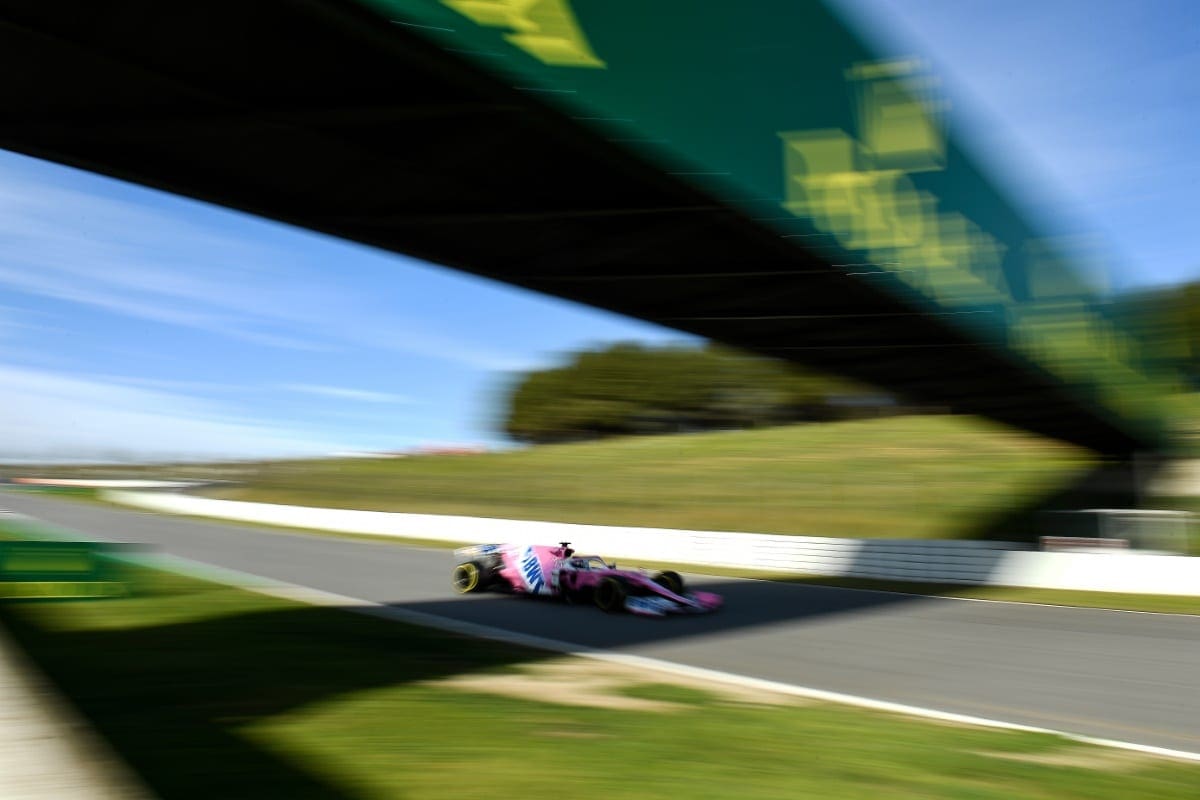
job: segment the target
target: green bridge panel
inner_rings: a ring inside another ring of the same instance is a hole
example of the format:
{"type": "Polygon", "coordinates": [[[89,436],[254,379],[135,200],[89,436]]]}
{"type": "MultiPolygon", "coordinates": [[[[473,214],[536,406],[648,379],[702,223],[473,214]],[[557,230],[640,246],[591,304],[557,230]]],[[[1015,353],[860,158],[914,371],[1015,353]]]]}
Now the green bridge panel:
{"type": "MultiPolygon", "coordinates": [[[[768,0],[737,4],[666,0],[362,0],[395,24],[418,32],[614,141],[740,209],[751,218],[858,279],[873,281],[924,313],[941,316],[991,347],[1008,348],[1149,433],[1155,428],[1157,386],[1145,370],[1141,341],[1105,312],[1100,299],[1071,263],[1063,242],[1023,217],[948,134],[938,80],[914,57],[883,56],[873,51],[824,3],[768,0]]],[[[735,315],[728,323],[745,326],[749,319],[735,315]]]]}

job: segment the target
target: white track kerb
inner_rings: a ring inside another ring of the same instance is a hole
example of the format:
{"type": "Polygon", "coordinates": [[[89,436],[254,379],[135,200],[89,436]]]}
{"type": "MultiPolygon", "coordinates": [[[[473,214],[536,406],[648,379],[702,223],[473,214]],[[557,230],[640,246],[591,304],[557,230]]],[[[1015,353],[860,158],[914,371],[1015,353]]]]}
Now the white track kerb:
{"type": "Polygon", "coordinates": [[[170,555],[155,555],[131,558],[139,563],[233,586],[280,599],[327,607],[516,645],[721,683],[916,717],[968,725],[1058,736],[1077,742],[1200,763],[1200,753],[1099,738],[1058,730],[898,703],[745,676],[639,656],[612,652],[404,609],[209,565],[170,555]]]}
{"type": "Polygon", "coordinates": [[[1052,589],[1170,595],[1200,595],[1200,558],[1121,551],[1107,552],[1037,552],[1015,543],[994,542],[858,539],[626,527],[321,508],[221,500],[161,491],[104,490],[100,493],[106,500],[156,511],[372,536],[478,543],[490,542],[547,543],[570,540],[577,549],[616,557],[787,573],[943,583],[1000,585],[1052,589]]]}

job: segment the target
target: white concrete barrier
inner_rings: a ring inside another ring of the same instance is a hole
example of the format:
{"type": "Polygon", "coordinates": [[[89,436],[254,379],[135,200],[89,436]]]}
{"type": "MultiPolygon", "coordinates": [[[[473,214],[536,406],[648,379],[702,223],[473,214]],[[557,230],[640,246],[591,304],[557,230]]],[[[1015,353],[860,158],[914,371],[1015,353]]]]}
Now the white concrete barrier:
{"type": "Polygon", "coordinates": [[[1079,590],[1200,596],[1200,558],[1120,551],[1108,553],[1033,552],[1021,544],[997,542],[856,539],[643,528],[321,508],[221,500],[172,493],[103,490],[104,499],[157,511],[358,534],[470,543],[497,542],[555,543],[568,540],[580,551],[599,553],[614,559],[627,558],[805,574],[968,584],[984,584],[1079,590]]]}
{"type": "Polygon", "coordinates": [[[129,489],[182,489],[197,485],[196,481],[172,481],[129,479],[78,479],[56,478],[35,478],[15,478],[13,484],[19,486],[32,486],[110,489],[124,488],[129,489]]]}

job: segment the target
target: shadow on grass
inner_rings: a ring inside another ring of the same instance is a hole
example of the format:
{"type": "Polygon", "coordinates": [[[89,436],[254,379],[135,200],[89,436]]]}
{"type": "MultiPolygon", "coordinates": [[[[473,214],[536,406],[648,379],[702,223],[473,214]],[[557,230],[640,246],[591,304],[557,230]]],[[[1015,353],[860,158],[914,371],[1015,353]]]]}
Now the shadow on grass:
{"type": "Polygon", "coordinates": [[[1146,486],[1166,464],[1162,459],[1147,460],[1136,464],[1126,460],[1104,460],[1066,484],[1050,488],[1017,507],[979,520],[973,525],[965,526],[958,539],[1036,543],[1041,535],[1096,535],[1089,531],[1072,532],[1063,530],[1064,520],[1052,512],[1099,508],[1138,508],[1140,503],[1138,486],[1146,486]]]}
{"type": "MultiPolygon", "coordinates": [[[[164,798],[296,798],[347,799],[363,796],[353,787],[335,785],[302,764],[270,751],[243,733],[247,725],[303,706],[356,691],[427,680],[543,658],[547,653],[347,614],[335,609],[307,607],[263,611],[160,626],[99,630],[56,630],[45,624],[46,605],[14,604],[0,609],[12,635],[156,794],[164,798]]],[[[419,725],[419,720],[396,720],[398,725],[419,725]]],[[[64,613],[68,607],[58,603],[50,612],[64,613]]]]}
{"type": "MultiPolygon", "coordinates": [[[[434,680],[539,661],[558,653],[458,635],[328,607],[270,607],[275,601],[217,585],[198,583],[191,590],[161,595],[171,612],[186,617],[192,609],[206,617],[163,622],[154,596],[124,600],[50,603],[22,602],[0,605],[0,617],[20,645],[155,793],[164,798],[311,798],[349,800],[366,796],[366,789],[336,783],[309,765],[271,749],[248,731],[257,722],[356,692],[434,680]]],[[[800,602],[783,602],[782,584],[729,580],[708,587],[725,594],[730,605],[720,614],[659,620],[604,614],[597,609],[509,596],[479,596],[455,601],[403,604],[405,608],[602,648],[707,634],[842,613],[854,613],[922,598],[890,594],[814,590],[800,602]]],[[[422,723],[417,719],[396,719],[397,731],[411,731],[422,723]]],[[[387,615],[389,608],[364,607],[387,615]]]]}

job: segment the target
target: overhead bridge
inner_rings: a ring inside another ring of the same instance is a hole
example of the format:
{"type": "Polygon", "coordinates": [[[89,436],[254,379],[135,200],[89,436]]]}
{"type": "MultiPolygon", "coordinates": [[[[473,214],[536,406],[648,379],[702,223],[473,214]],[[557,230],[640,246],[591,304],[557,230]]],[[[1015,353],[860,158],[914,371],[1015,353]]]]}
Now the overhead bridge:
{"type": "Polygon", "coordinates": [[[668,0],[212,0],[193,4],[151,0],[3,0],[0,11],[0,146],[291,223],[860,379],[914,400],[981,415],[1115,456],[1156,448],[1161,442],[1151,381],[1142,373],[1139,338],[1110,318],[1057,239],[1034,224],[976,165],[947,128],[935,80],[915,61],[878,54],[830,9],[815,1],[763,0],[739,4],[668,0]]]}

